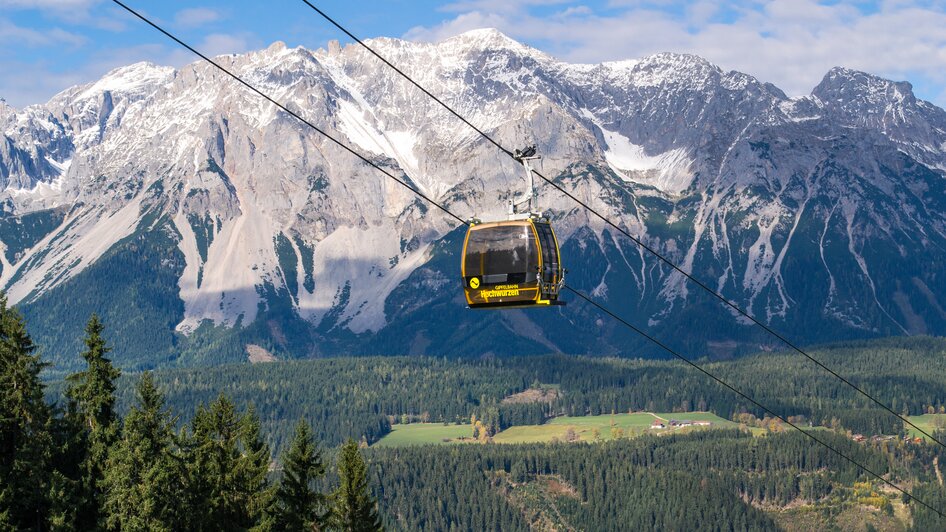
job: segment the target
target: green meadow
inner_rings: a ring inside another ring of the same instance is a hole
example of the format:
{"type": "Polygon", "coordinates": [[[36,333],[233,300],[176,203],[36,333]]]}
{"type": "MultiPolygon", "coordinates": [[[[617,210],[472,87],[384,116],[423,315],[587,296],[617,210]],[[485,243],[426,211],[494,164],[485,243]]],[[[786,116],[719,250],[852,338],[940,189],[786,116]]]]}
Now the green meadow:
{"type": "Polygon", "coordinates": [[[392,431],[373,445],[379,447],[398,447],[428,444],[439,444],[454,442],[460,438],[472,436],[472,428],[466,424],[460,425],[436,423],[413,423],[411,424],[397,424],[392,426],[392,431]]]}
{"type": "MultiPolygon", "coordinates": [[[[946,414],[925,414],[916,416],[908,416],[907,419],[921,429],[931,435],[934,431],[946,429],[946,414]]],[[[914,427],[906,426],[907,433],[912,437],[922,437],[925,439],[927,438],[917,431],[914,427]]]]}
{"type": "MultiPolygon", "coordinates": [[[[513,426],[493,436],[494,443],[535,443],[570,440],[587,442],[611,440],[616,437],[634,437],[646,433],[659,433],[682,432],[712,428],[733,428],[739,425],[707,412],[692,412],[688,413],[639,413],[572,417],[568,416],[556,417],[541,425],[513,426]],[[672,419],[683,422],[690,421],[710,421],[712,426],[670,427],[668,422],[672,419]],[[664,429],[650,428],[656,419],[666,424],[664,429]]],[[[435,423],[415,423],[403,425],[394,425],[391,432],[374,445],[391,447],[430,444],[454,443],[471,437],[471,428],[467,425],[446,425],[435,423]]]]}

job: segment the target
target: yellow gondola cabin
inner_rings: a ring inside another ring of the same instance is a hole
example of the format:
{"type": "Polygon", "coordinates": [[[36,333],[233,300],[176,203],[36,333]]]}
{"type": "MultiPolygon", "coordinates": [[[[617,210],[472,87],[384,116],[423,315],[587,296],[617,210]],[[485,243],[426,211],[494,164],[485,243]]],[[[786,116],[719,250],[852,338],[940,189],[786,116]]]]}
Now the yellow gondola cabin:
{"type": "Polygon", "coordinates": [[[530,217],[524,219],[482,223],[471,222],[464,244],[461,270],[466,300],[470,308],[517,308],[546,305],[559,305],[558,297],[563,275],[558,245],[552,226],[547,219],[530,217]]]}

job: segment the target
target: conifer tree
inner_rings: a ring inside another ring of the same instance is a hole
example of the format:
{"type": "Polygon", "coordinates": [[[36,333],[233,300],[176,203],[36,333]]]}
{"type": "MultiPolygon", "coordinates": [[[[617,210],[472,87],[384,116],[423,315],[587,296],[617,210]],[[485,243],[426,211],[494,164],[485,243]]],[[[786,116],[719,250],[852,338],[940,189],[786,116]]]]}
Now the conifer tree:
{"type": "Polygon", "coordinates": [[[86,370],[69,376],[67,394],[70,401],[70,417],[74,419],[78,431],[83,457],[81,461],[79,482],[80,498],[76,524],[79,529],[99,528],[104,497],[102,486],[109,450],[118,438],[119,426],[115,406],[115,382],[121,373],[106,356],[109,351],[102,333],[105,327],[94,313],[86,325],[85,350],[82,355],[87,364],[86,370]]]}
{"type": "Polygon", "coordinates": [[[5,294],[0,293],[0,528],[44,528],[48,511],[49,457],[52,445],[49,429],[50,411],[44,399],[44,387],[38,376],[44,365],[34,352],[36,348],[27,332],[23,319],[16,310],[8,308],[5,294]]]}
{"type": "Polygon", "coordinates": [[[330,527],[347,532],[370,532],[383,530],[376,508],[376,504],[369,492],[367,473],[367,467],[354,440],[350,439],[342,446],[338,459],[338,466],[339,485],[333,496],[333,504],[330,527]]]}
{"type": "Polygon", "coordinates": [[[179,502],[184,498],[183,476],[184,472],[178,457],[174,455],[174,421],[164,406],[164,398],[154,383],[151,373],[145,372],[137,385],[138,404],[132,407],[125,419],[121,440],[115,446],[110,454],[104,482],[105,492],[105,510],[108,528],[119,530],[175,530],[184,526],[179,502]]]}
{"type": "Polygon", "coordinates": [[[245,530],[265,527],[265,511],[273,494],[266,479],[269,451],[260,434],[258,419],[253,412],[239,417],[231,400],[222,395],[208,407],[200,406],[193,419],[191,435],[187,443],[186,458],[188,474],[188,513],[191,519],[184,528],[193,529],[214,529],[224,522],[230,529],[245,530]]]}
{"type": "Polygon", "coordinates": [[[86,515],[87,497],[83,490],[83,482],[88,438],[77,410],[77,405],[71,400],[67,402],[65,413],[58,406],[54,407],[50,425],[53,444],[49,498],[51,505],[48,519],[50,528],[54,530],[66,530],[77,529],[80,515],[86,515]]]}
{"type": "Polygon", "coordinates": [[[274,525],[277,530],[322,530],[326,524],[326,497],[317,490],[314,485],[325,473],[325,465],[320,451],[313,438],[310,428],[304,420],[300,420],[296,428],[294,437],[290,447],[283,457],[283,474],[277,489],[274,516],[274,525]]]}
{"type": "Polygon", "coordinates": [[[272,526],[267,511],[271,507],[275,493],[275,486],[270,485],[267,476],[271,459],[270,450],[263,437],[259,418],[254,408],[251,404],[242,419],[241,441],[242,453],[241,459],[238,464],[238,484],[246,495],[247,527],[259,530],[267,530],[272,526]]]}

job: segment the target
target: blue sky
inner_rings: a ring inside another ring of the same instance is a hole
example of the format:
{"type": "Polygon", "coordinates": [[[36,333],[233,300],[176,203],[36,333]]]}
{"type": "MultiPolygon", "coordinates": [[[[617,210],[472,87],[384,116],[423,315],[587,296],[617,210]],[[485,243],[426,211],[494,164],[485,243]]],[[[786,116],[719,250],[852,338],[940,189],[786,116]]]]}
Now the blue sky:
{"type": "MultiPolygon", "coordinates": [[[[495,27],[514,38],[568,61],[587,62],[633,58],[662,51],[697,53],[726,69],[742,71],[777,85],[791,95],[807,94],[831,66],[841,65],[912,83],[918,96],[946,108],[946,0],[746,0],[729,2],[658,0],[464,0],[437,2],[427,0],[345,1],[313,1],[362,37],[388,36],[433,42],[477,27],[495,27]]],[[[142,60],[178,66],[194,61],[190,55],[107,0],[0,0],[0,96],[16,107],[42,102],[71,85],[93,81],[112,68],[142,60]]],[[[299,0],[243,2],[208,0],[125,0],[186,41],[211,54],[238,52],[262,48],[276,40],[318,49],[331,39],[346,40],[299,0]]]]}

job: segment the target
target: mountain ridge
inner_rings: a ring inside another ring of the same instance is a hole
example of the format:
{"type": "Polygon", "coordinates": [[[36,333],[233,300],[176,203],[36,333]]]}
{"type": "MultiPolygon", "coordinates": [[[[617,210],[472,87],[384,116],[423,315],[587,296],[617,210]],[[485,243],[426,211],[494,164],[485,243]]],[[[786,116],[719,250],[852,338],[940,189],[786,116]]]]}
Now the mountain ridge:
{"type": "MultiPolygon", "coordinates": [[[[141,63],[115,70],[96,82],[68,89],[44,104],[0,113],[0,196],[8,222],[0,232],[4,250],[0,280],[13,302],[61,317],[64,286],[115,253],[122,242],[149,244],[153,232],[180,268],[176,284],[159,289],[184,303],[164,350],[176,350],[201,330],[243,338],[262,320],[253,339],[293,357],[344,352],[490,352],[483,342],[471,342],[476,327],[496,328],[510,349],[631,354],[641,345],[606,325],[570,336],[563,331],[593,317],[590,309],[480,316],[457,312],[456,233],[449,219],[205,64],[195,63],[177,70],[141,63]]],[[[572,66],[490,30],[478,30],[431,45],[384,38],[372,41],[381,53],[505,146],[538,143],[545,175],[771,325],[799,331],[803,341],[946,331],[940,267],[925,264],[946,252],[946,180],[946,112],[915,97],[909,84],[835,67],[808,96],[789,98],[778,87],[687,54],[658,54],[631,61],[572,66]]],[[[522,189],[522,169],[358,46],[308,50],[276,43],[261,51],[217,57],[222,64],[462,216],[502,217],[504,198],[522,189]]],[[[631,312],[661,332],[695,320],[721,324],[681,340],[686,347],[713,353],[710,344],[764,348],[770,343],[691,290],[684,279],[545,186],[539,200],[553,213],[574,284],[616,305],[631,302],[631,312]]],[[[51,343],[60,346],[64,332],[57,327],[51,343]]]]}

